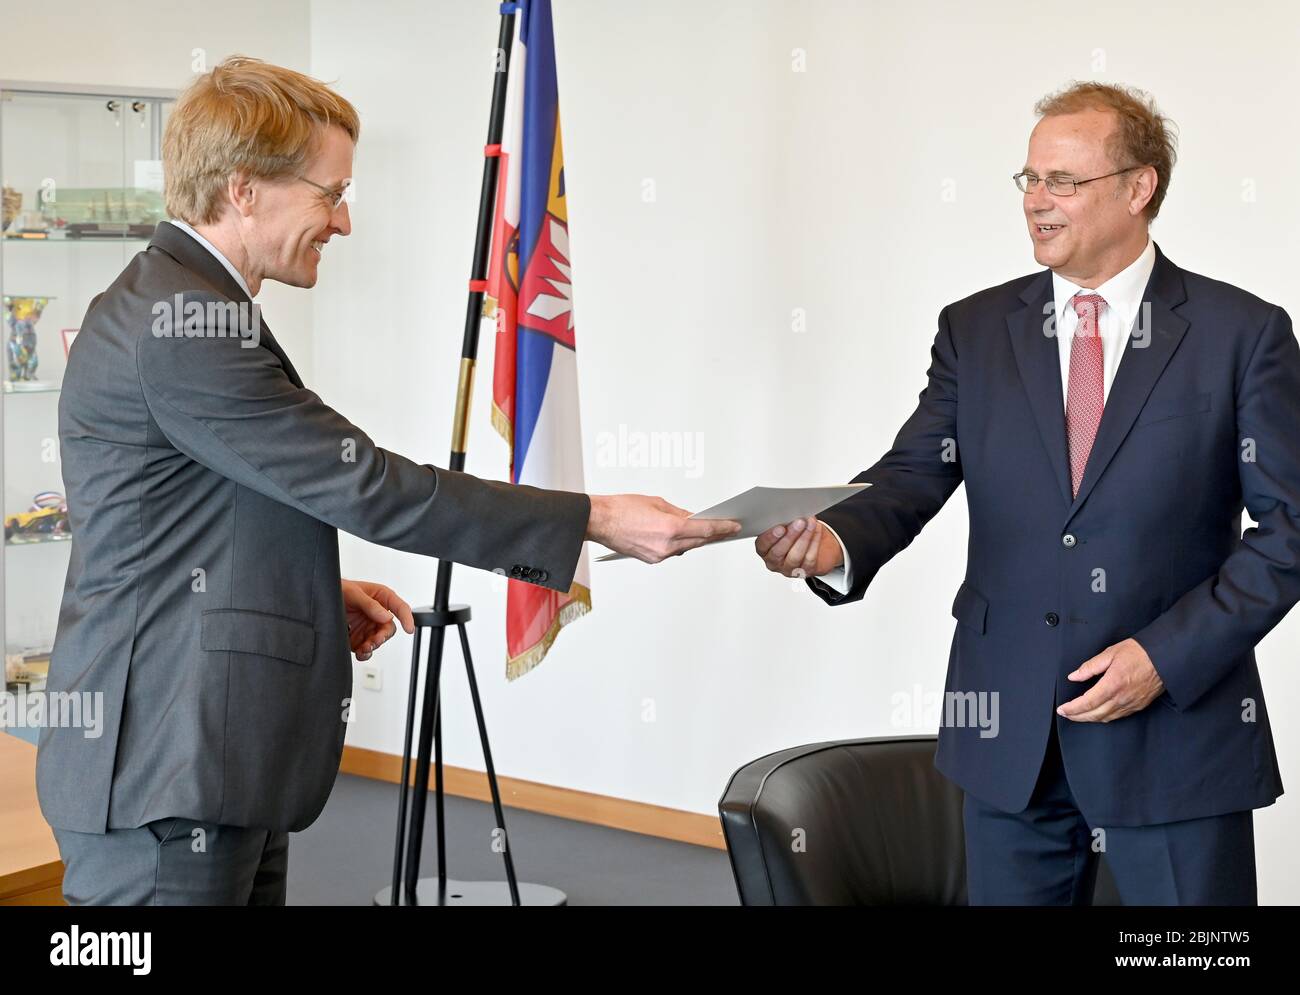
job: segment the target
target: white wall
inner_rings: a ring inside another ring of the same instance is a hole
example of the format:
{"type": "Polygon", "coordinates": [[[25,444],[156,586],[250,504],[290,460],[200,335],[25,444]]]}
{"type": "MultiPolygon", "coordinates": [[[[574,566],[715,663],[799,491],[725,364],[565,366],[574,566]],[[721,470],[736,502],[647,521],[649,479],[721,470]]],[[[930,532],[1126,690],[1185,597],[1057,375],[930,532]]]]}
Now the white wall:
{"type": "MultiPolygon", "coordinates": [[[[1282,2],[1222,14],[1211,4],[1179,4],[1180,13],[1119,3],[1045,4],[738,2],[629,4],[554,0],[589,490],[655,492],[694,509],[749,485],[842,482],[882,454],[921,390],[937,313],[950,300],[1035,269],[1010,174],[1022,165],[1035,99],[1075,77],[1117,80],[1148,88],[1182,128],[1181,160],[1154,237],[1178,264],[1243,286],[1300,314],[1294,278],[1300,203],[1293,186],[1300,159],[1282,94],[1297,92],[1298,9],[1282,2]],[[598,439],[620,430],[701,433],[700,470],[599,465],[598,439]],[[793,308],[807,309],[807,332],[791,331],[793,308]],[[806,52],[806,72],[792,71],[793,49],[806,52]]],[[[761,753],[809,740],[930,730],[890,722],[894,694],[941,690],[951,630],[950,601],[963,573],[966,525],[961,491],[911,548],[881,573],[864,604],[832,612],[802,589],[765,573],[748,544],[705,551],[655,568],[628,562],[594,566],[594,613],[566,629],[542,668],[509,686],[503,681],[503,593],[485,575],[460,569],[453,598],[474,604],[473,639],[498,768],[505,775],[711,813],[730,772],[761,753]]],[[[316,386],[385,445],[422,461],[445,462],[490,88],[497,4],[393,2],[357,7],[340,0],[313,0],[311,66],[357,104],[363,116],[352,237],[331,244],[315,296],[316,386]]],[[[399,754],[410,644],[403,636],[381,649],[384,691],[359,691],[353,744],[399,754]]],[[[1259,649],[1285,778],[1300,777],[1300,736],[1288,717],[1300,683],[1294,666],[1300,623],[1293,615],[1259,649]]],[[[1263,901],[1300,897],[1300,870],[1284,840],[1299,818],[1293,794],[1256,815],[1263,901]]],[[[388,581],[412,601],[430,601],[435,564],[343,538],[345,573],[388,581]]],[[[492,335],[483,339],[468,469],[486,477],[506,476],[506,451],[489,427],[492,335]]],[[[445,702],[449,763],[482,769],[457,651],[451,649],[445,702]]]]}

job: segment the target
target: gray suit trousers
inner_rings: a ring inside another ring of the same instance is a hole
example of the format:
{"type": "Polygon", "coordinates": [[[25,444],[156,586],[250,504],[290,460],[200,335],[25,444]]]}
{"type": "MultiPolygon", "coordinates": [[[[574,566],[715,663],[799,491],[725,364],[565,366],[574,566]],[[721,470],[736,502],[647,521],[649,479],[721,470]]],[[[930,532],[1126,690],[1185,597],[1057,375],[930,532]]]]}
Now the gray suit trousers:
{"type": "Polygon", "coordinates": [[[103,834],[53,829],[65,867],[62,892],[69,905],[284,905],[286,893],[288,833],[202,822],[178,818],[160,818],[137,828],[112,829],[103,834]]]}

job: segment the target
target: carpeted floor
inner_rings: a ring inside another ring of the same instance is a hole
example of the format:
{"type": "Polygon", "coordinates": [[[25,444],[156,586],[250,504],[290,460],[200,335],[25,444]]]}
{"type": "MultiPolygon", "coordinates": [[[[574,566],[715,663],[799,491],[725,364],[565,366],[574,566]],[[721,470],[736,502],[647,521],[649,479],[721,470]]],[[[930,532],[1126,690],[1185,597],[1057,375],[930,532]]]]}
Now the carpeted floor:
{"type": "MultiPolygon", "coordinates": [[[[519,881],[548,885],[567,893],[569,905],[737,905],[738,899],[727,856],[723,851],[507,808],[505,814],[519,881]]],[[[289,905],[367,905],[391,880],[398,797],[397,785],[341,774],[323,814],[308,830],[290,836],[288,899],[289,905]]],[[[502,856],[491,849],[492,811],[490,804],[449,796],[446,803],[448,873],[450,878],[505,881],[502,856]]],[[[433,795],[429,796],[421,877],[437,876],[433,828],[433,795]]]]}

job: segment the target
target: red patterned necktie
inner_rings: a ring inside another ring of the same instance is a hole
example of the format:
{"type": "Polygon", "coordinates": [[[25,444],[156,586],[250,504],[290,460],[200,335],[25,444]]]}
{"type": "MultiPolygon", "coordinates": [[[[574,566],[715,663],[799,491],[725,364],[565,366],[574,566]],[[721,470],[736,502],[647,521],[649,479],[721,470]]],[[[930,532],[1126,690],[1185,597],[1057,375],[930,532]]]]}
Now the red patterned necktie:
{"type": "Polygon", "coordinates": [[[1073,495],[1077,496],[1104,407],[1104,366],[1102,341],[1098,332],[1098,320],[1107,303],[1100,295],[1080,293],[1072,297],[1072,303],[1079,320],[1071,343],[1066,411],[1066,421],[1073,495]]]}

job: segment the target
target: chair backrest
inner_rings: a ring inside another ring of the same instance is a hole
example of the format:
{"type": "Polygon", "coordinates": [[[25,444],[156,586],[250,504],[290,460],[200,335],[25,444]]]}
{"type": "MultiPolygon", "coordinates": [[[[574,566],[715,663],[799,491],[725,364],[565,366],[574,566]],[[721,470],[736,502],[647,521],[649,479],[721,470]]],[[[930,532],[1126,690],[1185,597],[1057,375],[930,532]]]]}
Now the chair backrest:
{"type": "MultiPolygon", "coordinates": [[[[967,903],[961,791],[934,768],[935,736],[905,736],[837,741],[796,747],[765,756],[742,767],[731,778],[718,806],[740,898],[743,905],[963,905],[967,903]]],[[[1117,904],[1113,882],[1103,863],[1099,872],[1095,904],[1117,904]]]]}

